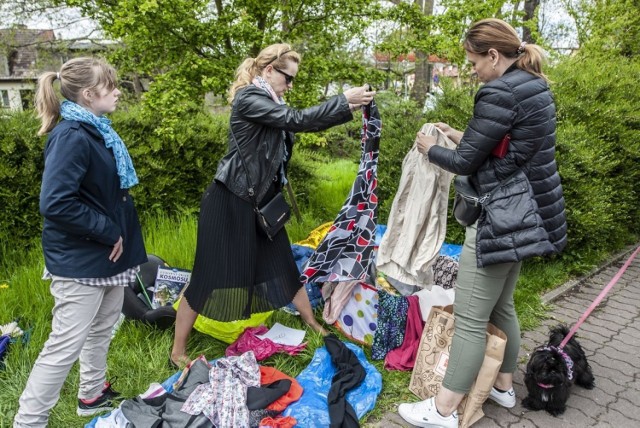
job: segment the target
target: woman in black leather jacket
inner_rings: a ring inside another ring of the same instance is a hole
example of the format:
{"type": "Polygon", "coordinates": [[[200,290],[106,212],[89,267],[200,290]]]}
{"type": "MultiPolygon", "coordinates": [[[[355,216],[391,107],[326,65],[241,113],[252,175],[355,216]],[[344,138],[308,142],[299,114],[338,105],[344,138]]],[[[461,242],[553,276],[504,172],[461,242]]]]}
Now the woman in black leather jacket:
{"type": "Polygon", "coordinates": [[[514,306],[513,295],[523,259],[560,252],[567,243],[563,193],[555,161],[555,105],[542,69],[543,51],[537,46],[521,42],[515,30],[508,24],[498,19],[485,19],[474,24],[468,32],[463,45],[470,63],[483,85],[476,94],[473,116],[464,133],[442,123],[435,125],[459,146],[454,150],[436,146],[433,137],[418,134],[416,141],[419,151],[427,156],[431,162],[455,174],[468,175],[479,194],[484,195],[521,169],[531,186],[533,198],[520,198],[518,206],[503,206],[500,226],[509,225],[497,232],[495,219],[483,212],[476,223],[468,227],[460,260],[454,305],[455,331],[443,386],[436,397],[421,402],[400,404],[398,411],[405,420],[421,427],[430,426],[458,427],[456,409],[476,378],[483,360],[486,343],[485,333],[488,321],[505,332],[508,338],[503,362],[489,397],[502,406],[513,407],[516,402],[512,385],[520,344],[520,328],[514,306]],[[525,202],[531,209],[531,218],[536,218],[536,228],[515,219],[515,214],[522,211],[525,202]],[[506,153],[497,150],[506,134],[511,134],[506,153]]]}
{"type": "Polygon", "coordinates": [[[276,44],[263,49],[257,57],[246,59],[236,71],[236,79],[230,89],[229,99],[232,104],[229,135],[229,152],[220,162],[214,180],[203,196],[199,220],[196,254],[191,280],[178,309],[171,361],[182,365],[189,360],[186,351],[187,338],[199,313],[221,322],[248,318],[253,313],[265,312],[282,307],[293,301],[305,322],[316,331],[326,333],[314,316],[306,292],[299,279],[299,273],[293,257],[288,236],[284,228],[271,240],[259,230],[253,208],[254,197],[261,208],[278,193],[286,182],[286,167],[292,153],[295,132],[321,130],[352,120],[352,110],[370,102],[375,94],[364,86],[353,88],[316,106],[301,110],[292,109],[285,104],[282,97],[292,87],[301,58],[288,44],[276,44]],[[249,186],[255,189],[253,197],[248,193],[249,186]]]}

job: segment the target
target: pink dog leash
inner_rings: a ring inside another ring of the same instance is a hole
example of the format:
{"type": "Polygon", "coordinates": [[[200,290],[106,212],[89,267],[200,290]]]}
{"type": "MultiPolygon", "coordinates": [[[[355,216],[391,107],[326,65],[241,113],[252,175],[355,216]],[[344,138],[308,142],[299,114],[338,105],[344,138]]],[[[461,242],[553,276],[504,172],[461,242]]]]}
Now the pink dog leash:
{"type": "Polygon", "coordinates": [[[610,290],[618,281],[636,256],[640,251],[640,247],[638,247],[604,289],[600,293],[594,301],[584,313],[579,320],[573,327],[557,348],[562,349],[576,332],[580,326],[598,305],[610,290]]]}

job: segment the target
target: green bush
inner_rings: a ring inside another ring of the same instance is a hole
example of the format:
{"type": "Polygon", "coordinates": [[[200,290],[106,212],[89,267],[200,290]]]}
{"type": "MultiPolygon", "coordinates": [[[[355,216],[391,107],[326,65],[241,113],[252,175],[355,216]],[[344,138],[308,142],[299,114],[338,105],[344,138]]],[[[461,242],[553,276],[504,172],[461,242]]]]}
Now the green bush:
{"type": "Polygon", "coordinates": [[[219,161],[227,150],[228,114],[223,113],[212,115],[202,111],[186,114],[174,127],[176,133],[172,139],[167,139],[153,131],[163,123],[160,115],[150,118],[142,113],[141,109],[134,107],[127,111],[123,110],[115,113],[112,118],[114,128],[126,143],[132,157],[140,182],[132,191],[139,211],[152,212],[160,212],[170,215],[186,212],[198,212],[202,194],[213,179],[219,161]]]}
{"type": "Polygon", "coordinates": [[[403,100],[390,92],[381,92],[375,97],[381,115],[382,127],[380,143],[380,152],[378,166],[378,188],[379,208],[378,219],[380,223],[386,224],[402,172],[402,161],[414,142],[416,134],[424,122],[419,106],[412,100],[403,100]]]}
{"type": "Polygon", "coordinates": [[[0,204],[3,208],[3,214],[0,220],[0,261],[5,259],[7,254],[31,241],[39,235],[41,220],[38,207],[40,182],[44,163],[42,154],[44,139],[36,135],[40,124],[31,112],[22,112],[0,117],[0,204]]]}
{"type": "Polygon", "coordinates": [[[640,79],[640,60],[636,57],[608,56],[606,52],[602,55],[581,55],[565,60],[551,71],[550,76],[553,81],[552,89],[556,97],[558,110],[558,131],[557,160],[563,183],[567,208],[569,232],[569,244],[564,256],[576,261],[591,253],[605,252],[619,248],[626,243],[634,242],[639,232],[640,201],[637,187],[640,180],[640,116],[640,92],[629,88],[636,88],[640,79]]]}

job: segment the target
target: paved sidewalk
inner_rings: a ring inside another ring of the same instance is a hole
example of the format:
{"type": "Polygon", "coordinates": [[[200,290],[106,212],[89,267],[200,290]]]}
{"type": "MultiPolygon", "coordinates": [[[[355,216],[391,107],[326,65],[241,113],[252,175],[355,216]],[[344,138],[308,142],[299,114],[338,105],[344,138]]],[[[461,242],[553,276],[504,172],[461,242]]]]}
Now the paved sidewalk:
{"type": "MultiPolygon", "coordinates": [[[[635,246],[614,257],[613,261],[593,272],[582,280],[573,281],[544,296],[543,301],[550,304],[550,319],[545,320],[535,331],[524,332],[520,354],[521,364],[514,378],[514,388],[518,398],[516,408],[505,409],[489,401],[484,404],[485,417],[475,424],[473,428],[512,427],[640,427],[640,253],[604,299],[580,327],[576,336],[584,349],[591,365],[596,381],[596,387],[592,390],[586,390],[578,386],[574,386],[564,414],[556,418],[543,411],[529,411],[521,406],[521,400],[527,393],[523,380],[525,367],[531,350],[548,339],[548,328],[562,322],[570,326],[575,323],[632,254],[635,246]]],[[[393,428],[410,426],[395,413],[388,413],[376,426],[393,428]]]]}

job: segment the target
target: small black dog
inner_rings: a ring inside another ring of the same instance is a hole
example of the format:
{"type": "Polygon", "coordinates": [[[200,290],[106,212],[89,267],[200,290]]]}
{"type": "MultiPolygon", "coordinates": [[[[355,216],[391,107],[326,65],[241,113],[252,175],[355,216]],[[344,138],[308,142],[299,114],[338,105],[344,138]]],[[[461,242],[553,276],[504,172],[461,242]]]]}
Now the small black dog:
{"type": "Polygon", "coordinates": [[[574,382],[584,388],[591,389],[595,386],[593,373],[581,346],[573,336],[562,350],[557,348],[569,332],[569,328],[561,324],[551,329],[549,341],[546,346],[538,347],[532,354],[527,366],[524,379],[528,392],[528,396],[522,400],[522,405],[526,408],[532,410],[545,410],[555,417],[564,413],[571,386],[574,382]]]}

